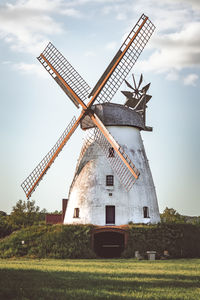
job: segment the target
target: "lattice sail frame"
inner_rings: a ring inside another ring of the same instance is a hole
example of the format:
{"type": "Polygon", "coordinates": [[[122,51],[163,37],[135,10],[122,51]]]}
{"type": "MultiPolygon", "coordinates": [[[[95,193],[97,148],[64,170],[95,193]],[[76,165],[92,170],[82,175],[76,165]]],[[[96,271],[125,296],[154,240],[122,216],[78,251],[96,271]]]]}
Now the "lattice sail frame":
{"type": "Polygon", "coordinates": [[[132,68],[150,38],[154,31],[155,27],[151,21],[143,14],[138,21],[120,48],[118,52],[122,54],[122,57],[118,54],[119,57],[115,64],[116,65],[112,72],[112,73],[104,85],[100,92],[96,98],[97,102],[102,103],[110,102],[124,80],[132,68]]]}
{"type": "MultiPolygon", "coordinates": [[[[136,180],[136,179],[132,174],[128,168],[123,162],[114,150],[113,149],[114,156],[109,156],[110,143],[108,141],[97,127],[95,127],[88,130],[86,138],[85,138],[77,164],[75,172],[75,176],[70,188],[71,191],[71,189],[74,184],[77,172],[82,159],[88,149],[92,144],[96,143],[102,150],[110,165],[113,170],[117,175],[121,183],[126,190],[127,191],[129,191],[132,187],[136,180]]],[[[131,160],[125,152],[121,146],[120,145],[118,150],[119,150],[134,171],[139,177],[139,172],[131,160]]]]}
{"type": "MultiPolygon", "coordinates": [[[[114,172],[116,172],[117,175],[121,183],[127,191],[129,191],[133,185],[135,183],[136,179],[132,174],[128,168],[116,153],[114,151],[114,156],[109,157],[109,151],[110,145],[106,138],[104,136],[99,129],[95,128],[95,139],[96,141],[103,151],[114,172]]],[[[131,160],[128,156],[124,151],[122,147],[118,147],[120,148],[118,149],[123,156],[138,176],[139,176],[139,172],[131,160]]]]}
{"type": "Polygon", "coordinates": [[[74,116],[69,124],[60,137],[56,143],[43,159],[37,166],[24,181],[21,185],[28,199],[30,197],[32,193],[35,189],[34,187],[36,186],[37,182],[39,182],[41,177],[45,174],[50,167],[50,166],[63,148],[59,147],[67,142],[66,138],[70,132],[70,131],[76,122],[76,117],[74,116]]]}
{"type": "Polygon", "coordinates": [[[38,58],[38,59],[43,66],[49,73],[52,77],[60,86],[64,91],[67,94],[77,107],[79,107],[79,106],[75,99],[71,99],[71,98],[67,90],[60,79],[59,76],[63,79],[66,84],[71,87],[71,88],[78,97],[84,102],[88,97],[90,89],[90,87],[74,68],[72,66],[67,60],[57,49],[50,41],[49,43],[45,49],[38,58]],[[46,60],[50,63],[53,68],[59,75],[58,77],[55,72],[49,66],[46,61],[46,60]]]}

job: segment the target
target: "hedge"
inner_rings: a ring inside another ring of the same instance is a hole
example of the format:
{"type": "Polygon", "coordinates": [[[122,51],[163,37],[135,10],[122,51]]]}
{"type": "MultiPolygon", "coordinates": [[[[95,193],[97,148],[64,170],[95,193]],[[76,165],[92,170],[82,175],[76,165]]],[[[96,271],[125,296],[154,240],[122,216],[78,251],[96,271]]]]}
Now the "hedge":
{"type": "Polygon", "coordinates": [[[162,257],[165,250],[168,251],[171,258],[187,258],[200,257],[200,225],[184,224],[172,224],[162,223],[157,225],[133,225],[129,226],[129,234],[128,243],[126,248],[122,254],[123,257],[134,257],[135,251],[139,251],[140,254],[145,257],[147,251],[152,251],[152,250],[157,252],[157,258],[162,257]]]}
{"type": "MultiPolygon", "coordinates": [[[[95,258],[96,256],[94,252],[91,248],[91,236],[94,225],[35,225],[14,232],[0,241],[0,257],[3,258],[18,257],[23,256],[35,258],[95,258]]],[[[172,224],[162,223],[157,225],[129,225],[128,229],[128,243],[126,248],[122,254],[122,258],[133,258],[135,255],[135,251],[139,251],[142,256],[146,257],[146,251],[153,250],[157,252],[157,258],[162,258],[164,250],[168,251],[171,258],[189,258],[200,257],[200,225],[184,224],[172,224]]]]}

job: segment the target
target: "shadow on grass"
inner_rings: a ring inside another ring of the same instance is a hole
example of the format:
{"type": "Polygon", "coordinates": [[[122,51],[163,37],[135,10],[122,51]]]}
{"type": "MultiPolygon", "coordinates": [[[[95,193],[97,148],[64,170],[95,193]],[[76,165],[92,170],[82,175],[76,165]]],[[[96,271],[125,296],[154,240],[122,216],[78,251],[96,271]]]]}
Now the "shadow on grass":
{"type": "Polygon", "coordinates": [[[58,300],[67,299],[88,300],[103,299],[137,299],[175,299],[179,300],[186,299],[199,299],[193,294],[193,298],[191,292],[200,287],[200,276],[175,275],[161,274],[156,274],[155,271],[151,274],[141,273],[132,274],[128,273],[112,274],[109,273],[91,272],[50,271],[27,270],[3,269],[0,272],[0,299],[4,300],[11,299],[29,300],[34,299],[40,300],[41,299],[60,299],[58,300]]]}

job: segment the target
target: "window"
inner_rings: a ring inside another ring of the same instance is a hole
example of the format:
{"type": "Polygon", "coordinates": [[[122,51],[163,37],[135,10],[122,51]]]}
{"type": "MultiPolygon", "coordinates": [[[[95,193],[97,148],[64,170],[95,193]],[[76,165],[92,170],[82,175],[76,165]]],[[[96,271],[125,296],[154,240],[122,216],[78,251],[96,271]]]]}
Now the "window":
{"type": "Polygon", "coordinates": [[[79,208],[74,208],[74,214],[73,218],[79,218],[79,208]]]}
{"type": "Polygon", "coordinates": [[[115,224],[115,206],[106,206],[106,224],[115,224]]]}
{"type": "Polygon", "coordinates": [[[107,175],[106,178],[106,186],[113,186],[114,184],[114,176],[112,175],[107,175]]]}
{"type": "Polygon", "coordinates": [[[149,218],[149,208],[145,206],[144,208],[143,206],[143,210],[144,218],[149,218]]]}
{"type": "Polygon", "coordinates": [[[108,157],[115,157],[115,154],[114,149],[115,148],[111,147],[110,146],[109,151],[108,157]]]}

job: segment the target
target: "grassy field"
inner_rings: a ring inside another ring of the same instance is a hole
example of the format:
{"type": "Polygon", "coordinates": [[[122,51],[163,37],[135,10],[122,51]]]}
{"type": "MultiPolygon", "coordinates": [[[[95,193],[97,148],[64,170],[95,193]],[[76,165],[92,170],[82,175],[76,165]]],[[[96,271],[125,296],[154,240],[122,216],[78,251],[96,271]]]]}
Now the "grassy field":
{"type": "Polygon", "coordinates": [[[53,260],[47,259],[39,260],[21,259],[15,260],[7,259],[9,260],[0,259],[0,299],[6,300],[11,299],[18,299],[22,300],[37,299],[60,300],[65,299],[69,300],[74,299],[85,299],[89,300],[102,299],[143,299],[177,299],[200,300],[200,259],[159,261],[137,261],[132,259],[84,260],[53,260]]]}

